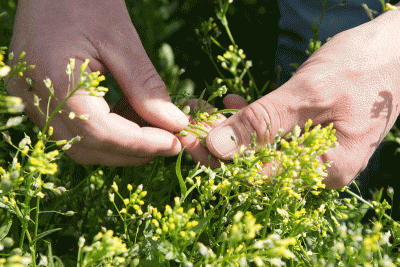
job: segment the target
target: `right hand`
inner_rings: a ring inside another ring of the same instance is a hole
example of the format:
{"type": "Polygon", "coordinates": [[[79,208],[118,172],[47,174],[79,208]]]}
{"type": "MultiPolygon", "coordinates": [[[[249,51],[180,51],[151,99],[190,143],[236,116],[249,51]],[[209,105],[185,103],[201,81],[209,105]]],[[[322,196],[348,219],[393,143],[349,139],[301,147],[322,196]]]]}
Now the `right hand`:
{"type": "MultiPolygon", "coordinates": [[[[106,101],[101,97],[90,96],[84,91],[78,91],[79,96],[74,96],[69,99],[63,109],[68,111],[54,117],[50,125],[54,128],[53,138],[59,140],[68,140],[78,135],[82,137],[82,141],[75,144],[65,153],[80,164],[97,164],[111,166],[120,166],[145,164],[158,155],[171,156],[178,154],[181,149],[180,141],[170,132],[178,132],[187,126],[188,119],[170,100],[164,84],[147,56],[129,16],[123,0],[22,0],[19,1],[10,50],[17,56],[23,51],[27,52],[24,60],[37,67],[24,73],[34,81],[32,91],[27,91],[28,86],[23,79],[13,80],[7,89],[10,94],[21,97],[26,105],[26,112],[33,122],[43,128],[46,120],[33,103],[34,94],[40,97],[40,108],[46,112],[49,93],[43,82],[47,76],[52,80],[57,98],[61,101],[66,98],[69,80],[65,70],[71,58],[76,58],[75,76],[75,87],[79,76],[79,68],[86,59],[90,60],[87,72],[99,71],[103,74],[112,73],[124,94],[124,98],[115,108],[120,114],[112,113],[106,101]],[[91,117],[86,121],[78,119],[70,120],[67,115],[71,111],[79,115],[87,114],[91,117]],[[159,128],[138,126],[137,121],[144,121],[159,128]]],[[[52,100],[50,107],[50,114],[58,104],[52,100]]]]}
{"type": "Polygon", "coordinates": [[[212,154],[222,159],[230,159],[238,150],[237,144],[247,146],[252,142],[252,134],[256,132],[259,145],[265,140],[272,141],[280,128],[284,129],[283,136],[297,125],[303,127],[309,118],[316,125],[328,126],[331,122],[336,130],[339,146],[329,150],[319,158],[321,162],[332,161],[332,165],[328,169],[328,176],[323,180],[327,188],[339,188],[349,184],[367,165],[370,157],[391,128],[399,114],[400,90],[399,60],[400,56],[398,26],[400,22],[400,11],[390,11],[369,22],[336,35],[318,50],[298,69],[296,73],[287,83],[236,113],[213,129],[207,137],[207,147],[212,154]],[[229,136],[234,136],[237,143],[233,142],[229,136]],[[267,131],[269,124],[271,128],[267,131]]]}

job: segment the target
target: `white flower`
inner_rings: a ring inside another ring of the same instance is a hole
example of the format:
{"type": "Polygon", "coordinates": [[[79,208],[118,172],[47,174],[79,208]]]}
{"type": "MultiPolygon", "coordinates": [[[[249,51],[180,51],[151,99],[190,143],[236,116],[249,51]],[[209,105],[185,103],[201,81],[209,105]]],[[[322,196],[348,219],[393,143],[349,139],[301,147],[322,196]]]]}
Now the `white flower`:
{"type": "Polygon", "coordinates": [[[84,246],[85,242],[85,239],[82,235],[79,239],[78,244],[79,248],[82,248],[84,246]]]}
{"type": "Polygon", "coordinates": [[[282,217],[286,218],[290,217],[289,216],[288,212],[282,209],[278,208],[277,211],[282,217]]]}
{"type": "Polygon", "coordinates": [[[389,241],[389,239],[391,235],[390,230],[387,232],[382,234],[381,238],[379,242],[381,245],[385,245],[387,244],[388,246],[392,246],[391,245],[389,241]]]}
{"type": "Polygon", "coordinates": [[[8,75],[11,70],[12,69],[8,66],[6,65],[0,68],[0,78],[2,78],[8,75]]]}
{"type": "Polygon", "coordinates": [[[254,259],[254,263],[258,266],[265,266],[265,265],[262,259],[258,256],[257,255],[254,259]]]}
{"type": "Polygon", "coordinates": [[[270,263],[275,266],[286,266],[286,263],[284,262],[279,258],[272,258],[271,260],[270,258],[270,263]]]}

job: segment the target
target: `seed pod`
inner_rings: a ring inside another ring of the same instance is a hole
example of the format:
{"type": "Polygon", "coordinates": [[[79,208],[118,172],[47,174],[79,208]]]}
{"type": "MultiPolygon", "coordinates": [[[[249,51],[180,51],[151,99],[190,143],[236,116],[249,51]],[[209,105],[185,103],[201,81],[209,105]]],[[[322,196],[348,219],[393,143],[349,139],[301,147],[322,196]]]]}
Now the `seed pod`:
{"type": "Polygon", "coordinates": [[[183,111],[184,114],[187,115],[190,113],[190,106],[185,106],[182,111],[183,111]]]}
{"type": "Polygon", "coordinates": [[[4,192],[2,193],[7,193],[12,190],[13,186],[13,183],[8,179],[2,179],[0,183],[0,189],[4,192]]]}

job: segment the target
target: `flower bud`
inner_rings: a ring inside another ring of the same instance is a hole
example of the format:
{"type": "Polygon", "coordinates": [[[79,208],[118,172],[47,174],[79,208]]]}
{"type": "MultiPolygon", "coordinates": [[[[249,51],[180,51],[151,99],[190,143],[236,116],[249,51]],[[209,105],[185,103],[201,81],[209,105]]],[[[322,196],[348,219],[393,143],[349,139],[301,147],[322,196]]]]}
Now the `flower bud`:
{"type": "Polygon", "coordinates": [[[6,66],[0,67],[0,78],[2,78],[8,75],[11,70],[11,68],[9,66],[5,65],[6,66]]]}
{"type": "Polygon", "coordinates": [[[89,61],[89,59],[86,59],[84,63],[82,65],[80,69],[80,73],[82,74],[84,72],[88,65],[89,61]]]}
{"type": "Polygon", "coordinates": [[[12,190],[13,186],[13,184],[9,179],[5,179],[3,178],[0,183],[0,189],[4,192],[2,193],[7,193],[12,190]]]}
{"type": "Polygon", "coordinates": [[[188,115],[190,112],[190,106],[185,106],[182,111],[185,115],[188,115]]]}
{"type": "Polygon", "coordinates": [[[78,244],[79,248],[82,248],[84,246],[85,242],[85,239],[82,235],[79,239],[78,244]]]}
{"type": "Polygon", "coordinates": [[[20,55],[19,58],[20,60],[24,60],[23,59],[26,54],[24,50],[20,55]]]}
{"type": "Polygon", "coordinates": [[[14,242],[12,238],[9,237],[5,237],[1,242],[4,246],[4,247],[8,248],[13,246],[14,242]]]}

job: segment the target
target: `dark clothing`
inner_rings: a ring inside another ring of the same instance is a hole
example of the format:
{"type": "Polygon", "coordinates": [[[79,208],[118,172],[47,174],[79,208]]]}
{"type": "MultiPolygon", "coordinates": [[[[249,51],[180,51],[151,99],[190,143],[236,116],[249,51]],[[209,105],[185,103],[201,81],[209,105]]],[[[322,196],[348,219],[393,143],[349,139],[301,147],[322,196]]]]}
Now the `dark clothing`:
{"type": "MultiPolygon", "coordinates": [[[[322,0],[315,1],[289,0],[279,0],[278,4],[281,16],[278,24],[280,32],[275,60],[275,65],[281,67],[282,71],[278,85],[281,85],[287,81],[295,70],[290,64],[295,63],[301,64],[309,57],[305,52],[308,47],[308,42],[314,35],[312,23],[317,26],[319,23],[323,8],[322,0]]],[[[382,6],[379,0],[348,0],[342,6],[338,4],[343,1],[336,0],[331,1],[327,1],[326,9],[321,23],[319,39],[324,43],[328,37],[332,37],[338,33],[370,21],[365,9],[360,5],[365,2],[369,8],[378,12],[374,17],[378,16],[382,11],[382,6]]]]}

